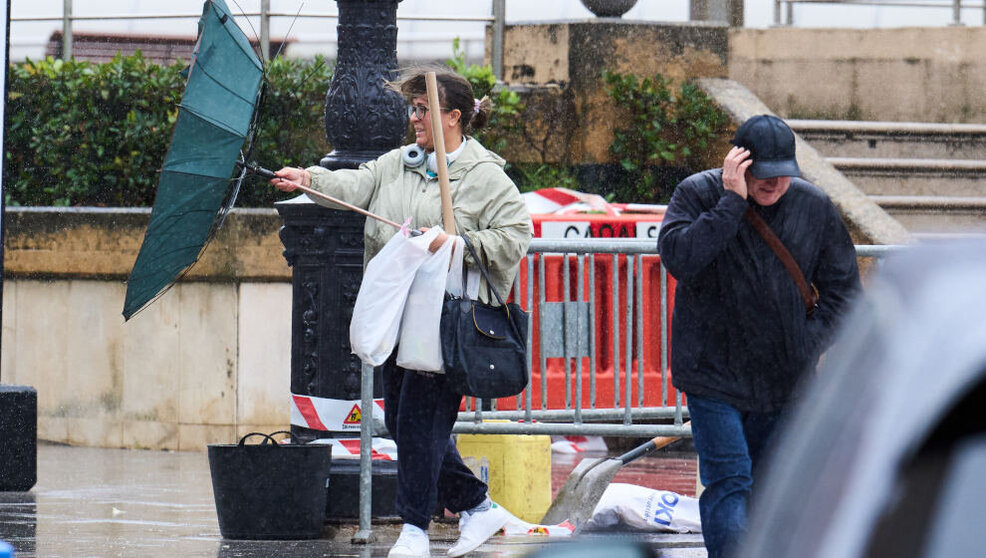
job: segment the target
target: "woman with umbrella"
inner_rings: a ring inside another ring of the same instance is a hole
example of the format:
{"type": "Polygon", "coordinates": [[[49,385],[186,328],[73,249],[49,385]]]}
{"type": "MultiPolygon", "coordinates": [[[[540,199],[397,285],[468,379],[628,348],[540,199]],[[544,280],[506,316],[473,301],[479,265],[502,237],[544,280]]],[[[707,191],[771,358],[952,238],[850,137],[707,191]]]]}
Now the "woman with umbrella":
{"type": "MultiPolygon", "coordinates": [[[[280,190],[291,192],[299,183],[396,222],[411,218],[414,226],[423,229],[442,224],[442,207],[435,150],[435,133],[440,133],[444,142],[456,232],[467,237],[486,264],[496,292],[508,294],[533,233],[530,216],[516,187],[503,171],[504,160],[464,133],[486,125],[492,108],[489,99],[475,100],[468,80],[448,70],[414,70],[395,85],[408,102],[408,114],[415,133],[415,144],[394,150],[355,169],[329,171],[316,165],[307,169],[282,168],[270,182],[280,190]],[[427,92],[426,72],[436,72],[441,130],[433,129],[427,92]]],[[[407,370],[396,365],[395,351],[383,366],[385,422],[399,449],[397,508],[405,523],[389,557],[429,556],[428,525],[438,502],[459,516],[460,538],[447,554],[459,557],[475,549],[503,527],[509,514],[488,498],[487,487],[465,466],[450,435],[463,396],[447,388],[442,374],[407,370]]],[[[364,266],[396,232],[392,226],[368,218],[364,233],[364,266]]],[[[451,237],[442,231],[428,247],[434,252],[451,237]]],[[[481,284],[478,296],[485,302],[491,302],[487,289],[481,284]]]]}

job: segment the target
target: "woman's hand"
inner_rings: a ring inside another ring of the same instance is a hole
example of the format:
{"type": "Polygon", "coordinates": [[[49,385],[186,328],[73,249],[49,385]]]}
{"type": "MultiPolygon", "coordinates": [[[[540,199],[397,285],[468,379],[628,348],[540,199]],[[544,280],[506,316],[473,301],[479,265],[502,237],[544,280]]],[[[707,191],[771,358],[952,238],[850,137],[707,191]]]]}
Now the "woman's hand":
{"type": "Polygon", "coordinates": [[[276,177],[269,180],[270,183],[278,189],[285,192],[292,192],[296,190],[298,184],[307,187],[311,187],[311,173],[304,169],[292,167],[284,167],[274,173],[276,177]]]}
{"type": "MultiPolygon", "coordinates": [[[[438,234],[434,240],[430,243],[428,248],[431,253],[435,252],[451,237],[443,231],[438,234]]],[[[421,227],[419,230],[423,233],[429,232],[430,228],[428,227],[421,227]]]]}

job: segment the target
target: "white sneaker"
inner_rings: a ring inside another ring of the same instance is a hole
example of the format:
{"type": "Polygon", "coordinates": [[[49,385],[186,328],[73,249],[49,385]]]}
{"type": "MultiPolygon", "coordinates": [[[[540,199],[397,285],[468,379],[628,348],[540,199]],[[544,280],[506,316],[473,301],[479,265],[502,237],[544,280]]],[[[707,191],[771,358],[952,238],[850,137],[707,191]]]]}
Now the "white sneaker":
{"type": "Polygon", "coordinates": [[[460,512],[459,526],[460,536],[457,542],[447,553],[447,557],[457,557],[462,556],[476,549],[504,527],[509,518],[510,514],[496,503],[492,503],[490,508],[486,510],[472,513],[466,511],[460,512]]]}
{"type": "Polygon", "coordinates": [[[430,558],[430,542],[427,533],[417,528],[409,529],[407,525],[402,530],[400,535],[388,554],[388,558],[430,558]]]}

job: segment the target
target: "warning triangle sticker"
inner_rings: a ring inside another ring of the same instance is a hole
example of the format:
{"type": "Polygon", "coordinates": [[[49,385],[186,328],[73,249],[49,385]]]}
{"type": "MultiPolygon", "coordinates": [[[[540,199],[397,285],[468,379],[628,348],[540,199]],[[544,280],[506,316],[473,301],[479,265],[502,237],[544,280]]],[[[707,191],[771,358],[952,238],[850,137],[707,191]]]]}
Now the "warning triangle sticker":
{"type": "Polygon", "coordinates": [[[361,410],[358,404],[354,404],[354,405],[343,422],[343,424],[352,425],[356,425],[361,424],[361,410]]]}

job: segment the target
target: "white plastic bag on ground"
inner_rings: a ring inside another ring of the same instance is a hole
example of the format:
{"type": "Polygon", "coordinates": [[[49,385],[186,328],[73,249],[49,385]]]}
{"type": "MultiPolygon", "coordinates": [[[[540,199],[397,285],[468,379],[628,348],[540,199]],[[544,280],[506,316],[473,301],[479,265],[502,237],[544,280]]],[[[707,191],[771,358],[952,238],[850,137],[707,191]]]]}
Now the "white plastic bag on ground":
{"type": "Polygon", "coordinates": [[[508,520],[503,528],[504,534],[508,536],[527,535],[536,535],[554,538],[563,537],[569,537],[573,535],[575,528],[572,524],[567,521],[557,525],[544,525],[529,523],[509,513],[508,520]]]}
{"type": "MultiPolygon", "coordinates": [[[[605,490],[585,528],[588,531],[610,530],[616,528],[641,532],[701,533],[698,499],[667,491],[657,490],[631,484],[611,483],[605,490]]],[[[531,524],[511,515],[504,527],[505,535],[539,535],[551,538],[572,536],[575,527],[567,521],[554,525],[531,524]]]]}
{"type": "Polygon", "coordinates": [[[428,246],[441,230],[433,227],[425,234],[415,237],[407,237],[404,228],[396,234],[367,265],[354,307],[350,328],[351,350],[365,363],[376,366],[386,361],[396,344],[402,315],[409,291],[417,270],[429,256],[428,246]]]}
{"type": "Polygon", "coordinates": [[[657,490],[630,484],[612,483],[607,487],[595,509],[589,522],[586,526],[586,530],[600,530],[619,526],[639,531],[652,532],[701,533],[701,524],[698,499],[667,491],[657,490]]]}
{"type": "Polygon", "coordinates": [[[404,369],[426,371],[441,371],[443,366],[441,351],[440,324],[442,309],[454,242],[446,241],[436,252],[430,253],[417,270],[410,287],[401,322],[396,364],[404,369]]]}
{"type": "Polygon", "coordinates": [[[604,439],[600,436],[551,436],[551,452],[561,454],[573,454],[591,451],[599,451],[604,452],[608,449],[604,439]]]}

